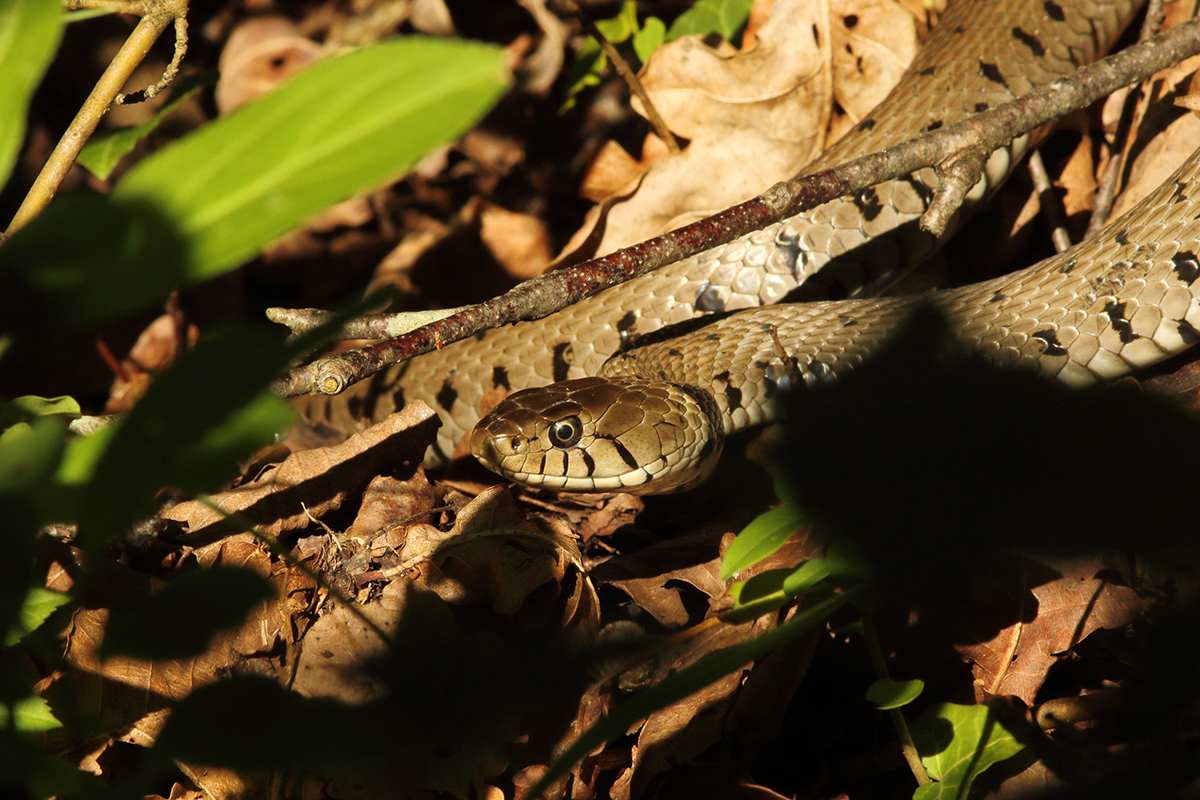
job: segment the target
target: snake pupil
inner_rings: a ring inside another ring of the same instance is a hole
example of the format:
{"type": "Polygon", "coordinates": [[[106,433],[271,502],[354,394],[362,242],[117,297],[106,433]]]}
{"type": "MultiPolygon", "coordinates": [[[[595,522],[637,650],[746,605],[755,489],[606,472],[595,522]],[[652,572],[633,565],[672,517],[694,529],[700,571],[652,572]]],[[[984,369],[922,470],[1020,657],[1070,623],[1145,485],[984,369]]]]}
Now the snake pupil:
{"type": "Polygon", "coordinates": [[[582,426],[578,417],[573,416],[568,418],[554,422],[549,429],[550,442],[557,448],[568,448],[579,442],[582,437],[582,426]]]}

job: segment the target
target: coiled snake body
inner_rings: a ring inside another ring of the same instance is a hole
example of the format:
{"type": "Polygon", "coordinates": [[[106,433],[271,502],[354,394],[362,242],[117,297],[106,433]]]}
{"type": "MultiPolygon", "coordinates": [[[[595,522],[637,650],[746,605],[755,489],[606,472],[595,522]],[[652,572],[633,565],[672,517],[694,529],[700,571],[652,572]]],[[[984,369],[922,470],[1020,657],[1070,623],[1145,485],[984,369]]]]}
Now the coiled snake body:
{"type": "MultiPolygon", "coordinates": [[[[495,387],[514,390],[600,374],[553,388],[540,398],[519,392],[502,403],[475,429],[471,448],[488,466],[517,481],[575,490],[668,491],[693,485],[710,469],[723,434],[771,419],[771,396],[789,375],[818,380],[859,362],[914,305],[911,298],[853,299],[934,243],[914,230],[937,178],[929,169],[820,207],[590,298],[548,318],[492,331],[393,369],[327,405],[326,417],[345,426],[349,418],[377,419],[418,396],[443,413],[439,452],[445,457],[476,420],[482,392],[495,387]],[[705,313],[750,308],[686,335],[620,352],[631,338],[705,313]],[[772,306],[790,292],[804,299],[841,296],[849,299],[772,306]]],[[[1087,383],[1160,360],[1199,339],[1200,159],[1196,154],[1163,187],[1087,242],[1033,267],[989,282],[922,296],[945,311],[960,337],[1003,364],[1030,364],[1071,383],[1087,383]]],[[[1002,3],[966,3],[953,6],[890,97],[812,166],[814,170],[890,145],[1009,100],[1068,73],[1108,48],[1133,11],[1137,0],[1012,0],[1002,3]]],[[[1029,142],[1022,140],[993,155],[973,200],[1002,178],[1029,142]]]]}

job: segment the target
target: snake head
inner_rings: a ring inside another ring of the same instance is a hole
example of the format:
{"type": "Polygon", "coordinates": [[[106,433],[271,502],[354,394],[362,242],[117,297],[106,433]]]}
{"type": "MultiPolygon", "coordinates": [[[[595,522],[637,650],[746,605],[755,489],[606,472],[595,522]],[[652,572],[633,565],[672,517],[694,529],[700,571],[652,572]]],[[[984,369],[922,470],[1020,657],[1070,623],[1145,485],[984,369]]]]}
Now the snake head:
{"type": "Polygon", "coordinates": [[[708,476],[720,455],[724,434],[713,399],[702,391],[667,383],[634,378],[584,378],[517,392],[502,401],[476,425],[471,437],[471,451],[484,466],[513,481],[527,485],[581,492],[621,491],[644,494],[672,492],[690,488],[708,476]]]}

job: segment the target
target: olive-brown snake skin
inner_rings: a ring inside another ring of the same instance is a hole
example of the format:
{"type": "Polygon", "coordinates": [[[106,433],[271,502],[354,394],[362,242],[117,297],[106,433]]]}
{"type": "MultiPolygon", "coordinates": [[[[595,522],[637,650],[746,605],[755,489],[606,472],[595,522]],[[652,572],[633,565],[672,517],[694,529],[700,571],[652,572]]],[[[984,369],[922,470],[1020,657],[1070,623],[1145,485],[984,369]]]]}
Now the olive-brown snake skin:
{"type": "MultiPolygon", "coordinates": [[[[493,388],[520,389],[592,375],[619,376],[615,389],[592,379],[555,390],[549,402],[511,397],[481,424],[472,441],[475,453],[504,461],[489,465],[506,475],[532,484],[579,490],[671,491],[702,480],[714,459],[674,472],[694,456],[718,453],[723,433],[771,419],[771,398],[784,379],[818,380],[857,363],[902,319],[914,299],[856,299],[775,305],[780,299],[856,296],[934,244],[914,230],[936,180],[930,169],[820,207],[592,297],[548,318],[495,330],[393,369],[327,405],[326,417],[345,426],[349,418],[377,420],[411,399],[425,399],[444,419],[437,454],[445,458],[476,421],[482,393],[493,388]],[[701,314],[750,308],[694,332],[617,354],[634,337],[701,314]],[[650,388],[649,399],[628,399],[648,378],[665,379],[680,389],[650,388]],[[527,409],[539,403],[550,406],[549,417],[534,421],[527,409]],[[516,419],[496,421],[505,408],[516,409],[516,419]],[[706,424],[716,438],[702,437],[706,424]]],[[[1087,242],[1030,268],[986,283],[921,296],[944,310],[960,337],[1001,364],[1027,363],[1071,383],[1087,383],[1161,360],[1200,339],[1200,264],[1200,157],[1194,155],[1166,185],[1087,242]]],[[[814,164],[812,170],[877,150],[1014,98],[1074,70],[1108,48],[1135,9],[1137,0],[1013,0],[954,5],[888,99],[814,164]]],[[[1004,175],[1029,142],[1020,140],[990,159],[986,178],[972,193],[976,200],[1004,175]]]]}

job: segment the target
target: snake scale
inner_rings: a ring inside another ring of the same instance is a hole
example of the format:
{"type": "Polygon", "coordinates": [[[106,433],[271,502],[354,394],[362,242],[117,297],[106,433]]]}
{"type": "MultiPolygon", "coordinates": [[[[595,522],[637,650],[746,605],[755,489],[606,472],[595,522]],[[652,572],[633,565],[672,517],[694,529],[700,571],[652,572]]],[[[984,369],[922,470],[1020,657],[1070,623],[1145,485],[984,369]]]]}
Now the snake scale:
{"type": "MultiPolygon", "coordinates": [[[[710,471],[724,434],[772,419],[772,396],[794,374],[804,381],[822,380],[860,362],[918,302],[931,302],[946,313],[959,337],[1002,364],[1028,364],[1075,385],[1114,376],[1165,358],[1200,338],[1200,220],[1200,153],[1141,204],[1088,241],[1035,266],[985,283],[908,298],[865,299],[861,296],[936,244],[915,228],[938,179],[931,169],[832,202],[606,291],[542,320],[497,329],[401,365],[309,409],[309,414],[347,428],[385,416],[412,399],[424,399],[444,418],[434,456],[445,459],[476,422],[483,393],[561,383],[543,394],[516,393],[500,404],[476,429],[471,448],[489,467],[525,483],[577,490],[669,491],[694,485],[710,471]],[[632,344],[635,337],[706,314],[740,310],[698,330],[651,344],[632,344]],[[818,302],[775,304],[786,298],[818,302]]],[[[953,5],[890,96],[811,166],[813,171],[874,151],[997,105],[1063,76],[1106,51],[1136,9],[1137,0],[1010,0],[1004,3],[966,2],[953,5]]],[[[1030,143],[1026,137],[995,153],[968,199],[976,202],[1004,177],[1030,143]]]]}

